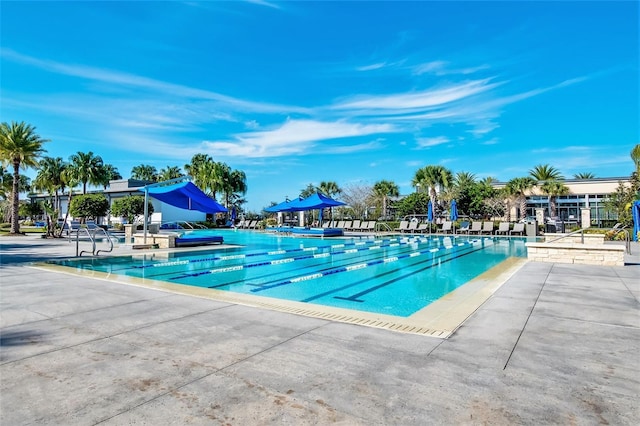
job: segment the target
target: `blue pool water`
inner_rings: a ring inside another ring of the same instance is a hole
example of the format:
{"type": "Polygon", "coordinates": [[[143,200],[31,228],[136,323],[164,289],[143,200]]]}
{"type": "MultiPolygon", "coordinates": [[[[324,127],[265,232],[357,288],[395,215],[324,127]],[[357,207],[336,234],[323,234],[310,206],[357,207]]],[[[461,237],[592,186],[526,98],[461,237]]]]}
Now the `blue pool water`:
{"type": "MultiPolygon", "coordinates": [[[[74,268],[98,271],[118,275],[228,291],[405,317],[410,315],[512,256],[526,257],[525,238],[401,235],[375,238],[371,237],[330,239],[306,238],[242,231],[215,230],[214,235],[223,235],[225,244],[233,244],[241,247],[164,254],[154,253],[124,257],[81,259],[49,262],[74,268]]],[[[199,234],[207,231],[192,231],[199,234]]]]}

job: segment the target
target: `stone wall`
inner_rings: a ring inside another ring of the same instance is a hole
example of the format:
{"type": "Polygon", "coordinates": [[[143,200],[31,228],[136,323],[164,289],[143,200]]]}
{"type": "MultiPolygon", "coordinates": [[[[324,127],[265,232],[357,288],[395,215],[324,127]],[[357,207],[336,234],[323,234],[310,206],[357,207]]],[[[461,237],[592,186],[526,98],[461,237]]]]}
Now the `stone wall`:
{"type": "Polygon", "coordinates": [[[133,235],[134,245],[153,245],[157,244],[159,248],[163,249],[166,248],[175,248],[175,241],[178,234],[171,233],[147,234],[146,241],[145,243],[144,233],[138,233],[133,235]]]}
{"type": "Polygon", "coordinates": [[[560,241],[556,243],[526,243],[528,259],[532,261],[543,262],[559,263],[582,264],[607,266],[624,266],[624,255],[625,249],[623,246],[598,244],[583,244],[567,242],[562,244],[560,241]]]}

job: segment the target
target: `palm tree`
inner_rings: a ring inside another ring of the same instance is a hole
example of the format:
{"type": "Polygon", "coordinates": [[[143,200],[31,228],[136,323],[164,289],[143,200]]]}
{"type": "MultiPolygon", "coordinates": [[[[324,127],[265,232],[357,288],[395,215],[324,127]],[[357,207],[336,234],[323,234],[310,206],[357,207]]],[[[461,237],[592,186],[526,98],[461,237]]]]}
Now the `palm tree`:
{"type": "Polygon", "coordinates": [[[536,166],[529,171],[530,176],[535,179],[539,183],[554,180],[561,180],[565,178],[562,175],[559,170],[554,167],[547,164],[542,164],[536,166]]]}
{"type": "Polygon", "coordinates": [[[312,195],[318,191],[318,188],[311,183],[309,183],[306,188],[302,189],[300,192],[299,197],[304,198],[306,198],[312,195]]]}
{"type": "Polygon", "coordinates": [[[229,177],[229,185],[227,189],[226,196],[226,202],[228,208],[231,204],[235,204],[247,191],[246,174],[239,170],[233,170],[229,177]]]}
{"type": "Polygon", "coordinates": [[[131,178],[134,179],[148,181],[156,182],[158,179],[158,175],[157,170],[154,166],[142,164],[132,168],[131,173],[131,178]]]}
{"type": "Polygon", "coordinates": [[[206,154],[195,154],[192,158],[190,163],[185,165],[184,168],[188,175],[192,178],[195,185],[204,190],[205,186],[207,168],[210,168],[210,164],[213,163],[213,158],[206,154]]]}
{"type": "MultiPolygon", "coordinates": [[[[53,208],[53,214],[58,215],[61,210],[61,200],[59,196],[59,191],[64,192],[66,183],[64,181],[63,174],[68,165],[61,157],[44,157],[39,163],[40,167],[37,175],[33,183],[35,188],[39,190],[43,190],[48,192],[49,196],[53,198],[52,206],[53,208]]],[[[52,236],[51,218],[47,213],[47,227],[48,231],[52,236]]]]}
{"type": "Polygon", "coordinates": [[[520,178],[515,178],[508,181],[505,187],[505,191],[508,196],[513,196],[516,200],[519,205],[520,218],[523,219],[526,217],[526,192],[535,186],[536,183],[534,179],[530,177],[518,177],[520,178]]]}
{"type": "Polygon", "coordinates": [[[416,187],[421,186],[428,188],[430,197],[435,215],[441,209],[437,203],[437,190],[447,188],[453,183],[453,177],[451,171],[440,165],[428,165],[416,171],[411,184],[416,187]]]}
{"type": "Polygon", "coordinates": [[[635,165],[637,174],[640,174],[640,144],[636,144],[632,150],[630,151],[630,155],[635,165]]]}
{"type": "Polygon", "coordinates": [[[158,181],[165,181],[179,178],[184,176],[180,168],[176,166],[168,166],[160,170],[158,177],[158,181]]]}
{"type": "Polygon", "coordinates": [[[593,179],[596,177],[594,173],[588,172],[580,172],[582,173],[578,173],[574,174],[574,178],[577,179],[585,179],[583,180],[593,179]]]}
{"type": "Polygon", "coordinates": [[[395,197],[399,196],[399,189],[398,185],[391,181],[383,180],[374,183],[373,190],[374,196],[376,200],[381,201],[382,207],[382,216],[386,218],[387,216],[387,205],[388,197],[395,197]]]}
{"type": "Polygon", "coordinates": [[[342,190],[335,181],[322,181],[316,189],[323,194],[329,197],[334,197],[342,193],[342,190]]]}
{"type": "Polygon", "coordinates": [[[67,172],[70,175],[68,180],[72,180],[83,186],[83,194],[86,194],[87,190],[87,184],[98,185],[102,184],[104,179],[102,172],[104,164],[102,158],[93,154],[90,150],[88,153],[78,152],[69,157],[70,163],[67,172]]]}
{"type": "Polygon", "coordinates": [[[570,192],[569,188],[561,181],[557,180],[549,180],[540,186],[541,191],[549,197],[550,215],[552,217],[556,217],[557,208],[556,199],[557,196],[565,195],[570,192]]]}
{"type": "Polygon", "coordinates": [[[20,168],[34,167],[38,167],[38,158],[44,153],[43,144],[48,141],[40,137],[36,132],[36,128],[24,122],[17,123],[13,122],[10,124],[3,122],[0,126],[0,161],[5,165],[11,164],[13,168],[12,201],[11,234],[20,234],[19,221],[19,198],[20,168]]]}
{"type": "Polygon", "coordinates": [[[122,175],[119,172],[116,167],[110,164],[104,164],[99,174],[100,175],[99,180],[101,185],[106,189],[110,182],[109,181],[122,179],[122,175]]]}

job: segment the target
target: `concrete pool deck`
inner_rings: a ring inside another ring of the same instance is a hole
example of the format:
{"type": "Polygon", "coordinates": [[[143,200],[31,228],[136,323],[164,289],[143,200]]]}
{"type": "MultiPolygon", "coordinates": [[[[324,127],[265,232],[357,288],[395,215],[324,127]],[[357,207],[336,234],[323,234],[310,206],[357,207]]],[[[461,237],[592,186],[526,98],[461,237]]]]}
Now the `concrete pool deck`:
{"type": "Polygon", "coordinates": [[[48,271],[31,267],[26,263],[75,255],[75,247],[66,241],[24,237],[0,237],[0,424],[153,424],[342,424],[346,425],[507,424],[640,424],[640,248],[634,243],[627,267],[604,267],[527,262],[450,337],[443,339],[352,325],[48,271]]]}

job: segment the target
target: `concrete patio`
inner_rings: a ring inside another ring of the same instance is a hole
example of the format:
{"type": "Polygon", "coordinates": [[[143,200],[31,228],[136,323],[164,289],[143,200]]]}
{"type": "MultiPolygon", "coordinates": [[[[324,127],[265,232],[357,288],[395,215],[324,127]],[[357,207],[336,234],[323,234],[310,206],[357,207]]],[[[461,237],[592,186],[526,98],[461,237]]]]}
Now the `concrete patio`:
{"type": "Polygon", "coordinates": [[[30,237],[0,237],[0,425],[56,424],[77,425],[110,424],[215,424],[248,425],[289,424],[301,425],[550,424],[640,424],[640,249],[635,242],[626,267],[604,267],[528,262],[447,340],[333,322],[32,268],[28,262],[71,256],[76,250],[66,241],[30,237]]]}

